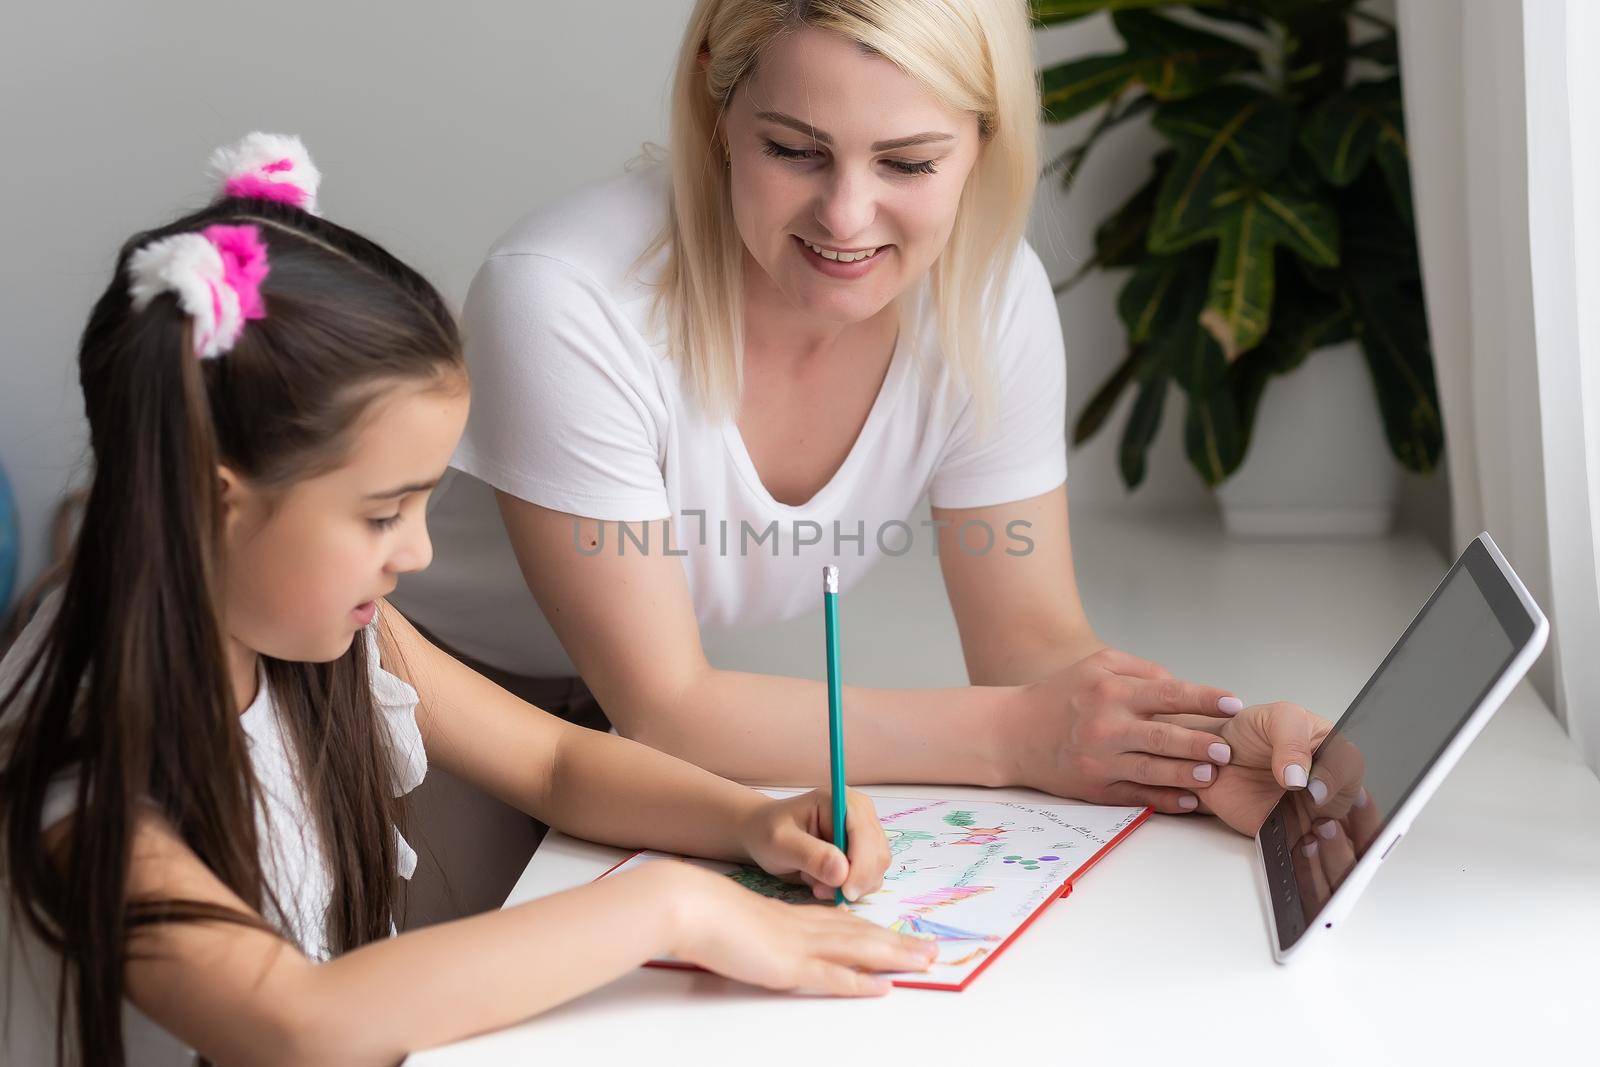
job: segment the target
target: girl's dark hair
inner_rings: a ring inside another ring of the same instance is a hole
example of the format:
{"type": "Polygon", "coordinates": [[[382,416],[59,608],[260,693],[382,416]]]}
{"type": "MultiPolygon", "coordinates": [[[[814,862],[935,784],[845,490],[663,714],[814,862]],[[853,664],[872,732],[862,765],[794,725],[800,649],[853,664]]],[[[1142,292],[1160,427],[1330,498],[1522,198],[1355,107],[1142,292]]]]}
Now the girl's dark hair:
{"type": "MultiPolygon", "coordinates": [[[[267,200],[228,198],[124,244],[110,285],[95,305],[79,346],[80,377],[90,430],[95,472],[57,613],[41,645],[0,701],[11,742],[0,771],[3,860],[15,913],[61,958],[56,1049],[64,1062],[69,1017],[82,1063],[119,1066],[125,1062],[121,1023],[125,967],[140,927],[163,922],[223,921],[263,925],[256,916],[188,900],[124,899],[137,805],[151,801],[203,863],[232,891],[264,916],[282,915],[264,878],[255,818],[262,805],[227,667],[222,625],[220,463],[265,489],[281,487],[340,465],[361,414],[386,385],[405,380],[461,389],[465,381],[457,328],[443,299],[423,278],[372,242],[298,208],[267,200]],[[170,293],[133,312],[127,266],[132,252],[154,240],[220,223],[257,226],[271,267],[262,287],[266,318],[248,322],[231,352],[205,361],[192,354],[190,322],[170,293]],[[40,818],[51,777],[70,767],[78,771],[74,820],[62,852],[47,852],[40,818]]],[[[402,823],[385,729],[374,710],[365,642],[358,636],[347,653],[327,664],[264,660],[266,673],[334,879],[326,936],[334,952],[389,935],[397,892],[395,826],[402,823]]]]}

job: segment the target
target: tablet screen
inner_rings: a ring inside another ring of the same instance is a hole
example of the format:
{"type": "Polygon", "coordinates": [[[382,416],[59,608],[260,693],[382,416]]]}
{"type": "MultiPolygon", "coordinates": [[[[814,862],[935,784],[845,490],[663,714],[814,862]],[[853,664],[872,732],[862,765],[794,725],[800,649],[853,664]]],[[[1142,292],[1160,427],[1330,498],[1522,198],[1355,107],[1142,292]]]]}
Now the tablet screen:
{"type": "Polygon", "coordinates": [[[1473,541],[1317,751],[1313,766],[1326,769],[1336,784],[1323,805],[1314,805],[1307,790],[1288,791],[1269,816],[1260,832],[1281,950],[1296,943],[1358,861],[1382,835],[1391,815],[1404,802],[1537,628],[1481,541],[1473,541]]]}

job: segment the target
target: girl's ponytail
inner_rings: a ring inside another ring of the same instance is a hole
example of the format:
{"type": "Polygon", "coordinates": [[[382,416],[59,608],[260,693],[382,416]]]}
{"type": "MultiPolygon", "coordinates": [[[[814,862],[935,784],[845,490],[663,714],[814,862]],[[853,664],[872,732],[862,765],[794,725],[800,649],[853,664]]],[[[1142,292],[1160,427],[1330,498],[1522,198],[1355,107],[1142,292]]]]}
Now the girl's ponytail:
{"type": "MultiPolygon", "coordinates": [[[[262,804],[233,687],[225,622],[221,467],[270,490],[336,464],[378,383],[405,379],[463,383],[459,338],[443,300],[425,280],[372,243],[315,215],[315,171],[295,140],[254,135],[217,160],[231,169],[222,198],[204,210],[128,241],[82,335],[79,364],[95,470],[63,590],[42,642],[0,697],[0,844],[13,913],[63,960],[58,1002],[58,1061],[70,1019],[80,1062],[118,1067],[125,1062],[121,1024],[126,959],[139,951],[139,928],[152,923],[218,921],[265,925],[258,915],[190,901],[124,899],[134,834],[141,811],[154,809],[222,883],[273,924],[284,916],[264,876],[257,817],[262,804]],[[44,846],[52,781],[76,781],[70,832],[54,854],[44,846]]],[[[293,664],[260,657],[330,862],[335,895],[329,943],[344,950],[387,933],[396,894],[394,824],[400,821],[384,729],[374,711],[364,642],[357,640],[342,658],[326,664],[293,664]]]]}

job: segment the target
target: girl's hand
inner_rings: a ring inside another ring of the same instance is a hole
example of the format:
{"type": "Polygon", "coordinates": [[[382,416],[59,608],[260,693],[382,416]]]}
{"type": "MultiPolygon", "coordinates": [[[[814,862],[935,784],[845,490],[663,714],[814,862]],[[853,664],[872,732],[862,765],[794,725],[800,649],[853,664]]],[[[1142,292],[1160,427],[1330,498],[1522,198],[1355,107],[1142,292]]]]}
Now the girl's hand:
{"type": "Polygon", "coordinates": [[[846,830],[848,857],[832,844],[832,794],[816,791],[759,805],[742,828],[741,838],[751,859],[770,874],[809,885],[818,899],[831,901],[835,889],[842,886],[846,899],[854,901],[880,888],[890,859],[889,847],[871,799],[854,790],[847,790],[846,830]]]}
{"type": "Polygon", "coordinates": [[[926,971],[938,954],[936,943],[885,930],[840,908],[786,904],[757,894],[720,875],[684,864],[672,864],[673,895],[678,907],[678,933],[671,950],[677,958],[731,978],[770,989],[840,996],[875,996],[889,992],[891,981],[873,972],[926,971]]]}
{"type": "Polygon", "coordinates": [[[1102,804],[1147,805],[1167,813],[1193,812],[1200,805],[1196,793],[1208,789],[1233,756],[1228,742],[1219,734],[1158,720],[1156,716],[1193,713],[1224,722],[1244,705],[1225,690],[1179,681],[1159,665],[1107,647],[1024,689],[1005,729],[1013,783],[1102,804]]]}

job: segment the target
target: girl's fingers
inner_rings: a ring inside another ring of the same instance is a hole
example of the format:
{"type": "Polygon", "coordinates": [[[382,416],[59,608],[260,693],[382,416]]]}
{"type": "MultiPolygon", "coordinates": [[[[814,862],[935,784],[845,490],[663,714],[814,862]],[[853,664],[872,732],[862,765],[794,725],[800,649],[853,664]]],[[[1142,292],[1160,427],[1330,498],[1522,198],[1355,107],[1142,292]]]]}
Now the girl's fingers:
{"type": "Polygon", "coordinates": [[[861,972],[839,964],[820,959],[810,959],[801,965],[797,979],[796,991],[823,995],[847,997],[881,996],[888,993],[892,987],[890,980],[881,976],[861,972]]]}
{"type": "Polygon", "coordinates": [[[847,818],[849,870],[843,888],[846,898],[853,901],[881,888],[884,874],[889,864],[890,854],[888,843],[871,800],[862,794],[852,794],[847,818]]]}
{"type": "Polygon", "coordinates": [[[820,901],[832,901],[834,893],[833,888],[823,884],[802,871],[797,877],[798,881],[806,885],[811,891],[814,898],[820,901]]]}
{"type": "Polygon", "coordinates": [[[938,954],[935,942],[908,937],[874,927],[872,931],[889,935],[885,937],[870,936],[864,931],[826,934],[812,940],[812,951],[821,958],[850,967],[879,972],[926,971],[938,954]]]}
{"type": "Polygon", "coordinates": [[[1172,679],[1158,680],[1131,680],[1127,703],[1130,709],[1139,714],[1172,714],[1193,713],[1216,717],[1230,717],[1243,709],[1243,703],[1225,690],[1172,679]]]}
{"type": "Polygon", "coordinates": [[[1165,786],[1177,789],[1205,789],[1215,781],[1217,768],[1210,763],[1161,758],[1140,753],[1130,753],[1114,759],[1111,764],[1114,773],[1121,779],[1145,785],[1165,786]]]}
{"type": "Polygon", "coordinates": [[[1148,806],[1159,812],[1169,814],[1187,814],[1196,811],[1199,806],[1199,799],[1193,792],[1175,788],[1166,788],[1141,784],[1130,781],[1117,781],[1106,787],[1095,800],[1099,803],[1123,806],[1148,806]]]}
{"type": "Polygon", "coordinates": [[[798,869],[815,881],[831,887],[842,886],[848,873],[848,864],[844,854],[832,844],[810,835],[799,827],[790,825],[783,830],[781,839],[793,862],[798,869]]]}
{"type": "Polygon", "coordinates": [[[1229,763],[1232,757],[1232,748],[1220,735],[1192,729],[1170,723],[1135,718],[1130,721],[1122,740],[1123,750],[1132,753],[1147,753],[1184,760],[1222,765],[1229,763]]]}

